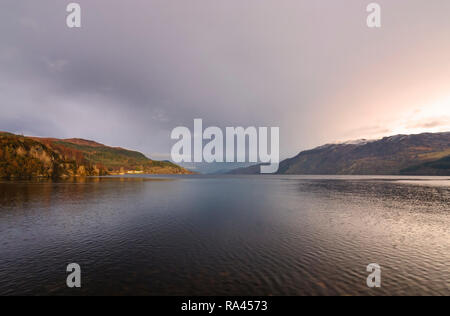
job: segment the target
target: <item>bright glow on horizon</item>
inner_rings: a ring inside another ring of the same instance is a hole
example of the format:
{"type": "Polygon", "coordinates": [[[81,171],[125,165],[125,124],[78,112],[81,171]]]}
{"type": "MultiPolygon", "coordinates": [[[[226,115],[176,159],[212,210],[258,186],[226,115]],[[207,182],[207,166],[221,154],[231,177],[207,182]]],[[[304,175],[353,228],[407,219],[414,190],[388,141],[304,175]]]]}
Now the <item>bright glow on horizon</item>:
{"type": "Polygon", "coordinates": [[[450,131],[450,95],[441,99],[435,101],[416,110],[411,113],[403,120],[399,122],[398,127],[393,128],[393,134],[415,134],[429,132],[443,132],[450,131]]]}

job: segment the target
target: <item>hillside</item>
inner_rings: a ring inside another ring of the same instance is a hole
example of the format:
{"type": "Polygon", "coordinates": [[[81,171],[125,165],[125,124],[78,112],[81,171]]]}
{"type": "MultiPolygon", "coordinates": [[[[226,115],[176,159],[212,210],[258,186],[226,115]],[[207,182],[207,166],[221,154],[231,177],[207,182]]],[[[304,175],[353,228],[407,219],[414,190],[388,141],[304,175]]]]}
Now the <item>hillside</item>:
{"type": "Polygon", "coordinates": [[[450,156],[434,161],[424,163],[401,170],[401,174],[408,175],[433,175],[450,176],[450,156]]]}
{"type": "Polygon", "coordinates": [[[121,148],[109,147],[92,141],[79,139],[62,139],[27,137],[15,135],[10,133],[0,132],[0,178],[20,178],[24,179],[36,177],[53,178],[61,178],[77,176],[98,176],[131,173],[158,174],[190,174],[191,172],[170,162],[155,161],[138,152],[128,150],[121,148]]]}
{"type": "MultiPolygon", "coordinates": [[[[372,141],[358,141],[339,144],[329,144],[305,151],[292,158],[282,161],[278,173],[282,174],[355,175],[394,175],[407,174],[412,175],[416,174],[421,175],[449,175],[448,155],[450,157],[450,133],[428,133],[416,135],[398,135],[372,141]]],[[[234,170],[232,174],[255,174],[260,172],[257,165],[249,168],[234,170]]]]}

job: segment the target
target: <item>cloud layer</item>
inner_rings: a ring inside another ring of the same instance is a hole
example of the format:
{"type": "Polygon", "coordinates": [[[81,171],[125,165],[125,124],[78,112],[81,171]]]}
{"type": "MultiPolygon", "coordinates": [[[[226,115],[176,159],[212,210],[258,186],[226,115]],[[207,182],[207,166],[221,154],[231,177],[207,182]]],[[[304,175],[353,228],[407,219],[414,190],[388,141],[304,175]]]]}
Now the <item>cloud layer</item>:
{"type": "Polygon", "coordinates": [[[441,106],[443,113],[427,112],[433,104],[450,101],[450,2],[446,0],[425,1],[419,0],[378,1],[382,7],[382,29],[376,30],[366,28],[366,1],[350,0],[343,5],[336,1],[262,0],[247,0],[209,1],[79,0],[82,10],[82,29],[70,29],[65,26],[67,1],[53,0],[28,1],[2,0],[0,14],[0,87],[1,103],[0,130],[43,136],[90,138],[112,145],[134,148],[156,158],[167,158],[171,146],[170,131],[180,125],[191,127],[195,118],[202,118],[207,125],[226,126],[281,126],[281,156],[287,157],[303,149],[334,140],[380,136],[402,130],[441,130],[449,127],[450,103],[441,106]]]}

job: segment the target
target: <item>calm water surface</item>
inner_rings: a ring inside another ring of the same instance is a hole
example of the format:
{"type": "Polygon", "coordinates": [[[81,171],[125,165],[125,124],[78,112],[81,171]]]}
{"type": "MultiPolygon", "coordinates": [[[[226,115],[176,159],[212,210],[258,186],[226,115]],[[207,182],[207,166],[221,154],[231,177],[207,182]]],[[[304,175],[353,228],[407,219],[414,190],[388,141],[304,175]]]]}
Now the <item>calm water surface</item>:
{"type": "Polygon", "coordinates": [[[0,295],[82,295],[86,294],[141,295],[336,295],[450,295],[450,182],[449,178],[342,177],[260,176],[212,177],[146,177],[89,179],[84,181],[55,183],[0,182],[0,295]],[[74,261],[82,266],[82,289],[66,289],[66,266],[74,261]],[[366,285],[366,265],[377,262],[382,268],[382,288],[369,290],[366,285]]]}

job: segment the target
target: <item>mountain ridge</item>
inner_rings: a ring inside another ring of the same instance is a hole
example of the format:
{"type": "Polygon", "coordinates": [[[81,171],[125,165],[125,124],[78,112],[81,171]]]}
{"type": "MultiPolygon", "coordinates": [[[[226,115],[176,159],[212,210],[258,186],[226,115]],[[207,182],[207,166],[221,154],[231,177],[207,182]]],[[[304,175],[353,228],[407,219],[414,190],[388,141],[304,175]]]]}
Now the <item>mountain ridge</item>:
{"type": "MultiPolygon", "coordinates": [[[[400,175],[405,174],[412,175],[416,173],[422,175],[427,174],[426,169],[430,175],[450,175],[450,170],[444,168],[434,169],[434,164],[423,166],[423,164],[440,160],[450,155],[450,131],[441,133],[427,133],[408,135],[403,134],[386,137],[376,140],[358,143],[347,142],[326,144],[312,149],[303,151],[293,157],[282,161],[277,174],[306,174],[329,175],[400,175]],[[415,166],[422,166],[415,169],[409,169],[415,166]]],[[[259,174],[259,165],[250,167],[233,170],[230,174],[259,174]]],[[[438,166],[446,166],[445,163],[438,166]]]]}

